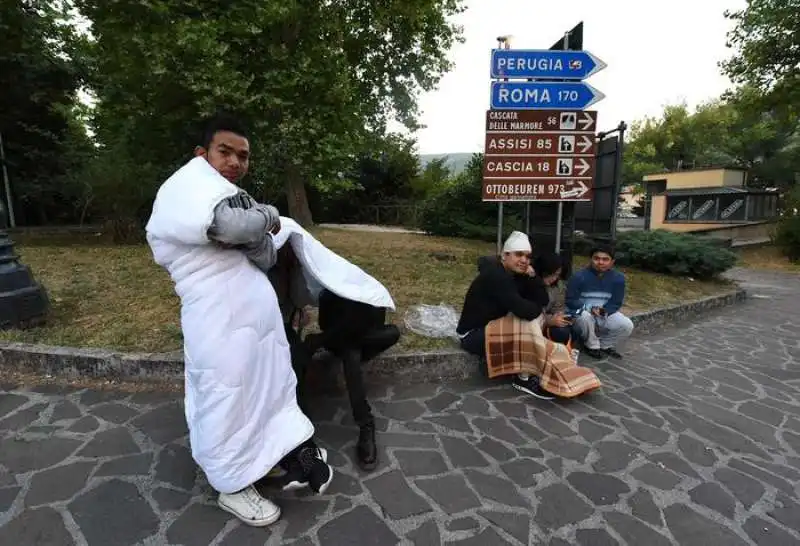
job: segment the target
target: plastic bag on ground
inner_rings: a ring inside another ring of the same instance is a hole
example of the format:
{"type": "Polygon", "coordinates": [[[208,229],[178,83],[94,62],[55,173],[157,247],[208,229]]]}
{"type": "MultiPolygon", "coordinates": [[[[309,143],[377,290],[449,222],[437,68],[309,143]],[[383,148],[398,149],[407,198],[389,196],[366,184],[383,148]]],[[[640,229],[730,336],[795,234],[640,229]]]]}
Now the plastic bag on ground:
{"type": "Polygon", "coordinates": [[[404,316],[404,321],[406,328],[410,331],[422,336],[434,338],[451,338],[458,341],[456,329],[459,318],[457,313],[453,307],[444,304],[436,305],[419,304],[411,307],[406,312],[404,316]]]}

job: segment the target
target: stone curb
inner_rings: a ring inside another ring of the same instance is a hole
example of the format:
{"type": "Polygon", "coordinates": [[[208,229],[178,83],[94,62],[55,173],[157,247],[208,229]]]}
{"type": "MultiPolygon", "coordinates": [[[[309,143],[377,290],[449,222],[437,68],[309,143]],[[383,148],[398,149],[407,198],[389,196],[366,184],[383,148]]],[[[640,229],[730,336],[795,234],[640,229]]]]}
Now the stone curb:
{"type": "MultiPolygon", "coordinates": [[[[183,360],[181,352],[165,353],[124,353],[101,349],[86,349],[11,342],[0,344],[0,369],[17,372],[43,374],[67,379],[86,378],[113,380],[177,381],[183,380],[183,360]]],[[[464,379],[481,375],[475,358],[458,348],[418,353],[391,353],[380,357],[364,368],[365,380],[370,383],[390,381],[394,384],[409,384],[464,379]]],[[[726,293],[686,303],[653,310],[631,316],[639,334],[651,333],[671,324],[680,323],[694,318],[699,314],[742,302],[747,298],[746,290],[738,289],[726,293]]],[[[334,368],[320,365],[321,376],[315,373],[315,382],[327,383],[329,379],[338,384],[341,380],[326,372],[334,368]]],[[[318,361],[323,364],[327,359],[323,356],[318,361]]]]}

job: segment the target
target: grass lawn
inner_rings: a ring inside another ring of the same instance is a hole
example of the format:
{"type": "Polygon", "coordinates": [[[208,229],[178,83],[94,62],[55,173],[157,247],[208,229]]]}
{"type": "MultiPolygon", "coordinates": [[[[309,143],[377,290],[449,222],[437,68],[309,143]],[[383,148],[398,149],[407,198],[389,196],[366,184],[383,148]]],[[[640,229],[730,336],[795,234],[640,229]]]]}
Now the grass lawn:
{"type": "MultiPolygon", "coordinates": [[[[167,273],[153,263],[148,246],[107,246],[88,235],[52,236],[15,236],[16,248],[24,264],[30,266],[36,278],[46,286],[52,300],[52,313],[47,326],[29,331],[0,332],[0,340],[152,352],[172,351],[180,348],[179,303],[167,273]]],[[[476,258],[493,252],[494,244],[400,233],[370,233],[316,228],[315,235],[330,248],[363,268],[386,285],[395,299],[399,311],[391,316],[396,323],[402,324],[404,310],[417,303],[453,305],[459,312],[467,287],[476,274],[476,258]]],[[[626,270],[628,281],[626,311],[637,311],[708,296],[729,288],[725,283],[693,281],[633,270],[626,270]]],[[[401,341],[400,350],[426,349],[451,346],[451,341],[425,338],[408,333],[401,341]]],[[[583,266],[586,260],[580,257],[577,267],[583,266]]]]}
{"type": "Polygon", "coordinates": [[[800,264],[793,264],[784,256],[780,252],[775,246],[768,245],[754,247],[744,248],[740,251],[740,265],[752,269],[771,270],[800,273],[800,264]]]}

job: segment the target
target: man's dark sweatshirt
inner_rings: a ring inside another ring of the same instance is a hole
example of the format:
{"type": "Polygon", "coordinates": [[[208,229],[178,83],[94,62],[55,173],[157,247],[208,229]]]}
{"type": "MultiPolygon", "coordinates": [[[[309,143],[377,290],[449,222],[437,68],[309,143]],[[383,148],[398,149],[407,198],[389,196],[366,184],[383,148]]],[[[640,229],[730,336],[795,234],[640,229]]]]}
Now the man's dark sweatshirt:
{"type": "Polygon", "coordinates": [[[482,264],[479,268],[479,273],[467,291],[460,319],[457,328],[457,333],[463,335],[477,328],[483,328],[491,321],[511,313],[521,319],[526,320],[536,319],[547,305],[549,300],[545,285],[539,277],[510,273],[503,266],[498,258],[482,264]]]}

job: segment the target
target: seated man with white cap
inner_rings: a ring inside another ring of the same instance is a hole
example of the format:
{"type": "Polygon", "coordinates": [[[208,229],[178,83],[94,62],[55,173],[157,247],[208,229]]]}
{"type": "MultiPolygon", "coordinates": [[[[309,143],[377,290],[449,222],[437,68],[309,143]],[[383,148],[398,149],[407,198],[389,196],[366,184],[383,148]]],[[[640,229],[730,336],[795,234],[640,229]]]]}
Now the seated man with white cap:
{"type": "MultiPolygon", "coordinates": [[[[541,315],[549,300],[546,287],[541,279],[535,276],[530,262],[532,249],[528,236],[515,230],[504,243],[501,257],[479,267],[479,274],[470,286],[466,294],[461,316],[457,328],[462,348],[469,353],[485,358],[485,327],[493,320],[512,314],[523,320],[532,321],[541,315]]],[[[552,395],[541,388],[537,377],[521,374],[514,376],[513,386],[519,390],[541,399],[554,399],[552,395]]]]}

